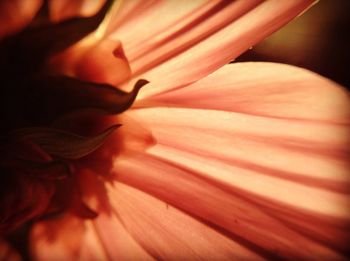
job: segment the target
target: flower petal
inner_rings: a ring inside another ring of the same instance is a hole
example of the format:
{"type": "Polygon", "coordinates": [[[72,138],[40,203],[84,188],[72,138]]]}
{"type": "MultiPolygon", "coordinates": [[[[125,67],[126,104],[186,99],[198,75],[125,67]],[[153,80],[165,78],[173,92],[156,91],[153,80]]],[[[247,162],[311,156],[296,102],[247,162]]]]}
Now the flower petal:
{"type": "Polygon", "coordinates": [[[257,63],[239,63],[227,65],[205,78],[187,87],[164,93],[139,101],[139,106],[168,106],[198,108],[231,111],[267,117],[275,117],[289,119],[328,121],[342,123],[350,122],[350,95],[340,86],[329,80],[307,70],[283,64],[265,63],[255,62],[257,63]]]}
{"type": "MultiPolygon", "coordinates": [[[[271,0],[262,2],[256,7],[257,1],[237,1],[226,3],[222,9],[216,7],[206,10],[195,11],[195,15],[181,17],[187,23],[180,23],[183,27],[176,29],[177,23],[170,24],[174,27],[167,28],[171,36],[162,32],[165,38],[156,44],[156,53],[147,52],[135,61],[130,51],[126,51],[126,55],[131,61],[131,67],[135,78],[141,77],[150,81],[154,85],[142,94],[146,96],[162,91],[185,85],[195,81],[203,77],[229,62],[250,47],[260,41],[295,17],[312,4],[313,1],[294,0],[290,1],[279,1],[271,0]],[[141,64],[144,57],[145,63],[141,64]]],[[[123,35],[119,32],[118,37],[124,42],[123,35]]],[[[128,30],[133,32],[133,26],[129,25],[128,30]]],[[[138,46],[143,46],[145,42],[138,42],[138,46]]],[[[150,41],[158,41],[155,36],[150,41]]]]}
{"type": "Polygon", "coordinates": [[[52,21],[57,22],[70,18],[78,16],[88,16],[92,15],[97,12],[102,5],[106,1],[102,0],[96,0],[92,1],[88,0],[77,0],[73,1],[65,0],[50,0],[49,3],[50,17],[52,21]]]}
{"type": "Polygon", "coordinates": [[[134,74],[138,74],[172,57],[194,45],[221,29],[259,4],[262,0],[254,0],[252,1],[236,1],[235,3],[227,1],[192,1],[192,3],[175,1],[164,1],[162,4],[158,3],[144,15],[139,17],[142,21],[142,26],[133,19],[129,24],[114,32],[115,37],[119,37],[125,45],[127,55],[131,63],[134,74]],[[161,19],[163,23],[154,23],[154,19],[161,19]],[[147,32],[143,31],[146,25],[148,29],[147,32]],[[129,29],[133,26],[133,30],[129,29]]]}
{"type": "Polygon", "coordinates": [[[259,256],[214,230],[213,228],[171,206],[169,206],[164,202],[142,192],[136,189],[120,183],[115,183],[112,185],[107,185],[110,201],[114,211],[126,229],[145,250],[149,253],[157,260],[230,260],[234,259],[245,260],[259,260],[259,256]]]}
{"type": "Polygon", "coordinates": [[[98,83],[108,83],[114,85],[129,79],[131,73],[129,64],[124,54],[124,52],[120,42],[115,40],[105,39],[100,40],[93,35],[91,35],[59,55],[55,56],[50,62],[51,66],[55,72],[76,77],[82,80],[98,83]]]}
{"type": "MultiPolygon", "coordinates": [[[[134,154],[119,159],[115,169],[116,180],[144,191],[193,216],[202,220],[220,231],[233,240],[265,258],[270,259],[284,258],[291,259],[310,259],[315,258],[342,259],[342,255],[335,252],[334,247],[338,242],[342,243],[342,251],[346,251],[346,238],[342,230],[349,228],[336,218],[304,212],[310,218],[305,226],[308,232],[315,222],[327,224],[326,228],[331,227],[326,231],[332,233],[328,235],[333,240],[325,239],[316,233],[310,237],[295,229],[278,215],[293,213],[296,209],[284,204],[280,205],[263,197],[258,197],[237,187],[227,187],[204,177],[199,173],[181,165],[146,154],[134,154]]],[[[302,215],[303,212],[296,212],[302,215]]]]}
{"type": "Polygon", "coordinates": [[[19,254],[16,250],[12,248],[10,244],[4,240],[0,238],[0,260],[15,261],[20,261],[21,259],[20,255],[19,254]]]}
{"type": "Polygon", "coordinates": [[[80,188],[84,196],[84,201],[93,209],[99,213],[98,217],[92,221],[96,232],[110,260],[154,260],[135,240],[127,231],[117,215],[114,214],[110,203],[112,199],[109,194],[103,181],[94,173],[88,170],[82,170],[80,177],[80,188]]]}
{"type": "Polygon", "coordinates": [[[144,126],[150,128],[157,145],[147,150],[159,156],[164,156],[170,160],[193,166],[191,162],[187,160],[186,152],[200,158],[192,160],[198,161],[194,168],[209,170],[215,167],[225,174],[218,175],[214,169],[205,174],[223,182],[242,187],[257,194],[310,210],[338,216],[348,216],[347,206],[348,200],[342,196],[329,191],[335,191],[348,194],[350,179],[348,172],[350,162],[348,157],[350,140],[349,127],[334,125],[325,125],[314,123],[260,117],[234,113],[193,109],[180,109],[156,108],[137,110],[133,111],[134,116],[142,122],[144,126]],[[317,203],[318,197],[306,197],[313,193],[324,198],[325,202],[321,205],[317,203]],[[162,146],[175,149],[176,153],[167,152],[162,146]],[[283,191],[300,191],[291,195],[283,191]],[[309,199],[300,201],[304,197],[309,199]]]}
{"type": "Polygon", "coordinates": [[[307,71],[287,66],[257,63],[231,65],[192,85],[155,96],[140,102],[139,106],[147,106],[126,112],[151,130],[157,144],[143,153],[126,155],[115,163],[116,179],[144,191],[172,205],[249,242],[250,248],[265,257],[280,257],[293,259],[314,258],[339,258],[347,253],[347,245],[350,235],[350,197],[349,154],[350,134],[348,121],[350,100],[346,92],[334,83],[307,71]],[[235,226],[235,219],[243,227],[235,226]],[[148,108],[149,105],[166,107],[148,108]],[[196,108],[171,108],[175,106],[196,108]]]}
{"type": "Polygon", "coordinates": [[[0,2],[0,24],[3,24],[0,28],[0,39],[8,35],[13,34],[19,31],[25,27],[32,19],[40,8],[42,4],[42,0],[4,0],[0,2]]]}

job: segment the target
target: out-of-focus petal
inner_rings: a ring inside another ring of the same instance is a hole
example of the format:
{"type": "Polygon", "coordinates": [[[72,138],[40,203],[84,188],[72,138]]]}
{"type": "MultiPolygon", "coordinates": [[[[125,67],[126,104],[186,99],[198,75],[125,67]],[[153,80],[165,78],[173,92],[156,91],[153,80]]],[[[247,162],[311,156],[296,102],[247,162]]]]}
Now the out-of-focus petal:
{"type": "Polygon", "coordinates": [[[259,260],[259,256],[248,250],[244,247],[216,231],[211,227],[173,207],[168,205],[164,202],[136,189],[120,183],[115,183],[112,185],[107,184],[107,189],[109,193],[110,202],[114,210],[116,215],[121,221],[125,228],[141,246],[157,260],[237,260],[259,260]]]}
{"type": "Polygon", "coordinates": [[[2,239],[0,239],[0,260],[13,261],[21,261],[21,257],[20,256],[10,245],[10,244],[2,239]]]}
{"type": "Polygon", "coordinates": [[[293,119],[319,121],[325,121],[337,123],[350,123],[350,95],[342,87],[331,81],[307,70],[288,65],[271,63],[257,63],[238,63],[227,65],[205,78],[189,86],[172,91],[159,94],[149,98],[139,101],[139,106],[164,106],[198,108],[216,110],[230,111],[267,117],[274,117],[292,120],[293,119]]]}
{"type": "Polygon", "coordinates": [[[103,246],[100,241],[93,224],[91,220],[82,220],[75,216],[66,213],[65,216],[47,221],[43,221],[35,224],[32,230],[30,239],[31,248],[31,252],[35,260],[91,260],[109,260],[103,246]]]}
{"type": "MultiPolygon", "coordinates": [[[[186,22],[179,23],[182,27],[175,30],[177,23],[172,24],[166,28],[171,35],[167,37],[166,32],[158,32],[165,39],[160,40],[154,54],[147,52],[134,59],[130,50],[126,51],[126,55],[131,61],[131,66],[135,79],[139,77],[147,79],[153,84],[142,94],[145,96],[191,83],[214,71],[223,65],[231,61],[240,54],[275,31],[295,17],[314,2],[310,0],[277,1],[276,0],[264,1],[257,5],[257,1],[230,1],[225,3],[222,9],[217,8],[216,12],[210,9],[205,12],[196,11],[197,17],[191,13],[181,17],[186,22]],[[146,63],[141,63],[144,58],[146,63]],[[149,53],[150,57],[146,58],[149,53]]],[[[145,46],[144,42],[139,42],[132,51],[137,53],[136,46],[145,46]]],[[[130,32],[134,29],[132,25],[128,25],[130,32]]],[[[119,34],[119,38],[123,42],[123,34],[119,34]]],[[[157,41],[157,36],[155,38],[148,41],[157,41]]],[[[154,7],[154,11],[159,10],[154,7]]]]}
{"type": "MultiPolygon", "coordinates": [[[[277,199],[271,200],[263,196],[261,197],[241,188],[238,179],[236,186],[230,186],[224,182],[218,182],[203,174],[203,169],[195,170],[199,165],[185,166],[168,159],[164,160],[159,157],[145,154],[133,154],[123,158],[119,158],[115,168],[116,180],[144,191],[193,216],[202,220],[217,229],[237,243],[241,244],[262,257],[270,259],[282,258],[295,259],[311,259],[315,258],[342,259],[342,253],[347,250],[346,232],[349,228],[343,219],[310,211],[305,211],[287,204],[280,204],[277,199]],[[307,217],[305,224],[293,223],[295,216],[307,217]],[[315,223],[322,225],[322,228],[314,229],[315,223]],[[318,231],[325,228],[328,233],[318,231]],[[297,229],[299,225],[304,225],[297,229]]],[[[216,175],[225,174],[221,169],[216,169],[216,175]]],[[[264,186],[263,182],[256,182],[256,186],[264,186]]],[[[324,199],[318,198],[317,205],[324,199]]],[[[290,194],[300,192],[290,191],[290,194]]],[[[212,170],[207,168],[207,172],[212,170]]]]}
{"type": "Polygon", "coordinates": [[[78,16],[88,16],[92,15],[97,12],[102,5],[105,1],[103,0],[73,0],[75,1],[67,0],[49,0],[49,4],[50,18],[52,21],[57,22],[70,18],[78,16]]]}
{"type": "Polygon", "coordinates": [[[0,25],[1,23],[0,32],[0,39],[6,36],[17,32],[24,28],[32,19],[35,15],[41,6],[43,0],[2,0],[0,3],[0,25]]]}

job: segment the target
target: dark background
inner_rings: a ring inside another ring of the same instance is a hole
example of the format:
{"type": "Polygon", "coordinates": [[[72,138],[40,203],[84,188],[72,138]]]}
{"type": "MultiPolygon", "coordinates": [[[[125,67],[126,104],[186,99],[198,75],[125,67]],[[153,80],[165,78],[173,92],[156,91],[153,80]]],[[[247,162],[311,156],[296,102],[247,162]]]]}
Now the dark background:
{"type": "Polygon", "coordinates": [[[346,87],[350,91],[350,50],[350,0],[321,0],[305,13],[291,22],[286,26],[256,46],[239,57],[235,62],[250,61],[264,61],[286,63],[309,69],[335,81],[346,87]]]}

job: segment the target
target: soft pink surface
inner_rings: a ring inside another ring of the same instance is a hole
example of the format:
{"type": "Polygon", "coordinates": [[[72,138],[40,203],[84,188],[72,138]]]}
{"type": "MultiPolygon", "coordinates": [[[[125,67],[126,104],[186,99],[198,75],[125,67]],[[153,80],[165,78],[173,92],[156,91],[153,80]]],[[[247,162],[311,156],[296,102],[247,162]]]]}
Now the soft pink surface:
{"type": "MultiPolygon", "coordinates": [[[[291,1],[276,1],[272,0],[263,2],[257,5],[257,1],[233,1],[223,8],[211,13],[209,17],[205,17],[207,13],[195,12],[199,17],[195,17],[191,12],[183,16],[182,27],[178,29],[178,23],[173,23],[162,30],[163,23],[153,23],[155,27],[161,29],[161,37],[169,37],[169,41],[157,42],[153,59],[158,62],[151,61],[147,62],[148,52],[140,56],[135,60],[131,59],[130,65],[135,80],[139,78],[147,78],[151,83],[150,87],[141,94],[140,98],[160,92],[189,84],[211,73],[234,59],[243,52],[269,35],[292,19],[310,5],[312,1],[295,0],[291,1]],[[136,67],[143,63],[142,70],[136,67]],[[204,20],[195,22],[195,18],[204,20]]],[[[144,34],[134,34],[135,47],[132,52],[138,52],[138,48],[143,48],[145,43],[137,40],[144,34]]],[[[118,38],[124,43],[126,56],[129,57],[128,41],[124,40],[123,32],[117,32],[118,38]]],[[[133,23],[128,25],[129,33],[135,29],[133,23]]],[[[157,41],[158,34],[150,41],[157,41]]],[[[157,8],[153,10],[157,14],[157,8]]],[[[137,22],[135,26],[141,26],[137,22]]]]}
{"type": "MultiPolygon", "coordinates": [[[[287,65],[268,63],[236,63],[227,65],[205,78],[189,86],[169,92],[160,93],[148,98],[143,99],[134,105],[139,106],[166,106],[230,111],[259,116],[274,118],[293,119],[350,124],[350,114],[349,93],[340,86],[329,80],[303,69],[287,65]]],[[[146,92],[145,88],[141,93],[146,92]]]]}
{"type": "MultiPolygon", "coordinates": [[[[37,223],[31,234],[31,252],[39,260],[65,260],[196,259],[219,260],[273,258],[341,260],[348,247],[349,229],[349,117],[350,97],[337,85],[315,74],[289,66],[264,63],[253,63],[228,65],[214,73],[218,69],[298,15],[313,2],[300,0],[284,1],[273,0],[265,1],[184,1],[181,6],[173,1],[130,1],[123,2],[112,10],[119,18],[109,17],[97,33],[81,42],[53,62],[59,70],[86,80],[116,84],[124,82],[124,88],[129,88],[140,76],[152,82],[142,90],[135,107],[119,119],[127,126],[119,133],[120,141],[111,179],[107,182],[103,178],[109,173],[97,173],[80,165],[78,171],[80,189],[85,203],[100,214],[95,220],[82,220],[68,213],[53,220],[37,223]],[[117,38],[124,44],[124,51],[117,38]]],[[[2,36],[18,31],[28,23],[38,9],[41,1],[28,0],[26,9],[19,9],[19,20],[13,19],[17,1],[7,1],[0,9],[5,12],[9,27],[0,31],[2,36]]],[[[51,2],[50,11],[53,20],[58,21],[77,14],[84,15],[95,12],[102,1],[86,7],[86,1],[77,1],[72,5],[59,0],[51,2]]]]}

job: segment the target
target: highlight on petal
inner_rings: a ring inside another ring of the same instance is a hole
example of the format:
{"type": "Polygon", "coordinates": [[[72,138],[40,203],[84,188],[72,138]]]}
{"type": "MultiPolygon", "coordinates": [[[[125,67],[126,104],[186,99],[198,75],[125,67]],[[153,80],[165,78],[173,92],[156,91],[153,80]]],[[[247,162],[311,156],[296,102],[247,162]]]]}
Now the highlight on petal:
{"type": "Polygon", "coordinates": [[[124,225],[111,207],[111,196],[107,189],[104,181],[98,177],[95,173],[88,170],[81,171],[80,180],[80,187],[84,197],[84,202],[86,202],[90,208],[95,210],[100,213],[97,218],[92,221],[97,235],[104,247],[106,254],[109,258],[109,260],[153,260],[149,254],[142,248],[126,229],[124,225]]]}
{"type": "Polygon", "coordinates": [[[0,39],[4,37],[15,33],[19,31],[25,27],[32,19],[40,8],[42,4],[42,0],[2,0],[0,3],[0,24],[2,25],[0,28],[0,39]]]}
{"type": "Polygon", "coordinates": [[[283,64],[253,62],[247,63],[236,63],[227,65],[205,78],[191,85],[173,91],[161,93],[137,102],[135,106],[165,106],[195,108],[230,111],[260,116],[290,119],[327,121],[337,123],[349,123],[350,117],[350,97],[347,91],[335,83],[325,78],[307,70],[283,64]]]}
{"type": "Polygon", "coordinates": [[[142,27],[132,22],[119,29],[118,27],[114,33],[115,37],[119,36],[122,41],[126,43],[125,48],[133,69],[133,74],[138,74],[145,70],[161,63],[168,59],[173,57],[210,36],[226,26],[258,5],[262,1],[258,0],[251,1],[237,1],[235,3],[228,1],[192,1],[193,3],[174,1],[165,1],[161,4],[157,3],[146,15],[142,17],[142,27]],[[148,24],[150,29],[143,33],[143,27],[145,23],[148,24]],[[153,23],[154,19],[162,19],[162,23],[153,23]],[[128,27],[135,27],[136,34],[128,27]]]}
{"type": "MultiPolygon", "coordinates": [[[[306,210],[281,202],[277,198],[271,199],[257,195],[241,187],[239,177],[236,177],[236,185],[216,181],[208,176],[208,172],[225,175],[229,174],[234,175],[240,171],[225,173],[217,167],[205,170],[198,167],[199,163],[186,166],[169,158],[163,159],[156,155],[134,154],[119,160],[115,167],[116,179],[130,186],[135,187],[164,201],[171,206],[178,208],[190,215],[198,218],[238,243],[244,246],[256,254],[268,259],[284,258],[295,259],[309,259],[316,258],[341,259],[347,250],[348,229],[349,215],[342,211],[336,216],[306,210]]],[[[325,197],[319,197],[310,190],[315,204],[322,204],[325,197]]],[[[265,188],[266,192],[272,188],[264,186],[264,181],[259,182],[259,177],[254,186],[265,188]]],[[[292,195],[300,191],[291,189],[283,191],[292,195]]],[[[306,199],[311,195],[307,193],[301,198],[306,199]]],[[[346,198],[342,195],[337,195],[338,198],[346,198]]],[[[338,204],[337,199],[333,203],[338,204]]],[[[327,201],[327,207],[331,206],[327,201]]]]}
{"type": "Polygon", "coordinates": [[[87,0],[76,0],[72,1],[66,0],[49,0],[49,5],[50,17],[52,21],[57,22],[70,18],[78,16],[90,16],[96,13],[100,9],[102,5],[105,1],[103,0],[93,0],[95,1],[87,0]]]}
{"type": "Polygon", "coordinates": [[[259,256],[253,253],[245,248],[206,224],[169,205],[168,204],[132,187],[120,183],[116,183],[112,185],[107,185],[107,189],[111,201],[111,205],[116,215],[129,233],[151,256],[157,260],[174,260],[185,259],[189,260],[200,259],[215,260],[236,259],[259,260],[259,256]]]}
{"type": "MultiPolygon", "coordinates": [[[[120,4],[121,19],[106,19],[103,28],[51,60],[53,71],[76,77],[50,77],[49,84],[43,84],[43,102],[66,101],[59,109],[96,104],[112,113],[122,112],[131,106],[139,90],[147,81],[136,81],[133,92],[127,93],[108,85],[133,83],[139,75],[152,81],[135,107],[119,119],[129,125],[119,135],[115,134],[108,149],[100,149],[94,163],[89,157],[75,164],[74,181],[67,213],[48,220],[38,220],[31,233],[31,250],[35,259],[42,260],[56,258],[60,260],[149,260],[208,259],[213,260],[316,259],[343,260],[348,253],[350,224],[349,129],[349,97],[339,86],[314,74],[287,66],[264,64],[243,64],[229,65],[204,79],[200,80],[279,28],[312,4],[312,0],[270,1],[255,0],[219,1],[184,1],[182,5],[175,1],[130,1],[120,4]],[[113,39],[119,36],[126,45],[125,54],[120,42],[113,39]],[[113,173],[109,177],[109,162],[114,160],[113,173]],[[163,21],[151,27],[155,20],[163,21]],[[74,86],[78,88],[64,96],[74,86]],[[97,167],[105,158],[108,162],[97,167]]],[[[48,131],[29,133],[53,155],[75,160],[96,149],[108,135],[109,131],[87,143],[84,138],[56,131],[47,137],[48,131]],[[82,146],[77,153],[66,150],[72,142],[82,146]],[[65,136],[65,146],[54,144],[57,135],[65,136]]],[[[94,2],[77,1],[67,9],[68,1],[53,0],[50,4],[51,19],[61,21],[73,16],[94,13],[103,2],[104,6],[92,20],[91,27],[82,36],[93,31],[104,16],[111,1],[94,2]]],[[[36,212],[41,213],[49,206],[54,187],[34,185],[28,188],[24,179],[21,189],[38,202],[36,212]]],[[[94,127],[83,125],[90,132],[94,127]]],[[[0,255],[3,248],[0,241],[0,255]]]]}
{"type": "MultiPolygon", "coordinates": [[[[194,11],[195,16],[191,12],[179,17],[187,23],[180,23],[181,27],[176,29],[179,23],[172,23],[163,31],[157,32],[165,38],[157,43],[154,52],[155,62],[152,57],[147,58],[148,52],[141,55],[134,61],[126,46],[126,56],[130,59],[133,75],[143,77],[153,83],[151,88],[143,93],[145,97],[162,91],[171,89],[191,83],[205,76],[231,61],[243,52],[269,35],[284,25],[311,5],[314,1],[308,0],[278,1],[270,0],[268,1],[223,1],[216,6],[206,6],[201,9],[194,11]]],[[[144,42],[138,42],[138,47],[142,48],[144,42]]],[[[128,25],[130,32],[134,29],[133,25],[128,25]]],[[[119,34],[119,39],[123,39],[123,34],[119,34]]],[[[138,52],[134,47],[132,52],[138,52]]],[[[157,7],[153,11],[158,12],[157,7]]]]}
{"type": "Polygon", "coordinates": [[[179,210],[167,205],[167,203],[150,196],[139,190],[117,182],[103,185],[94,173],[84,172],[81,177],[81,187],[86,196],[85,200],[93,208],[101,213],[93,222],[97,233],[104,244],[106,251],[111,259],[121,259],[125,260],[136,259],[140,260],[156,259],[177,260],[182,258],[191,259],[227,259],[238,258],[259,260],[259,256],[250,251],[196,218],[188,215],[179,210]]]}
{"type": "Polygon", "coordinates": [[[139,107],[126,113],[151,130],[156,143],[144,153],[131,152],[118,159],[115,164],[115,177],[118,181],[143,191],[210,224],[264,258],[314,259],[343,259],[347,256],[350,224],[350,172],[350,134],[349,117],[350,97],[340,86],[313,73],[292,66],[264,63],[231,64],[204,79],[186,87],[159,94],[139,102],[139,107]]]}

